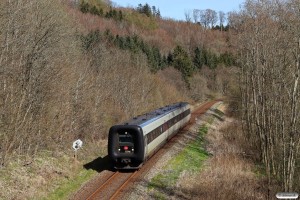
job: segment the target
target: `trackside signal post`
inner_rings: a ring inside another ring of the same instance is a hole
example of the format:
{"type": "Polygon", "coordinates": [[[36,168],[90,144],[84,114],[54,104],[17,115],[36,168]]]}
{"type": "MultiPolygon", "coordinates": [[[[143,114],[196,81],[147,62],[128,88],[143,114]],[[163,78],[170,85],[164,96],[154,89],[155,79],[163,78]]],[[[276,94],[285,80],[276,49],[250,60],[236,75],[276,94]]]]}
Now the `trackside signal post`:
{"type": "Polygon", "coordinates": [[[74,151],[74,158],[76,162],[77,160],[77,151],[82,147],[83,143],[79,138],[78,140],[74,141],[72,146],[74,151]]]}

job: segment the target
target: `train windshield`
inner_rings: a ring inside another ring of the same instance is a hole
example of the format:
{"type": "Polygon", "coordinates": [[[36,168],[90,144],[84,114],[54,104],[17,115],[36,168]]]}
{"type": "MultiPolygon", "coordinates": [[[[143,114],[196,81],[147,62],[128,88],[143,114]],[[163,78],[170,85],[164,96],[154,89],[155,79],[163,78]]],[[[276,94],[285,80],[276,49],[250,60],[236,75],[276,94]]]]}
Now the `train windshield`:
{"type": "Polygon", "coordinates": [[[134,144],[132,135],[126,132],[125,133],[119,134],[119,152],[133,152],[134,150],[134,144]]]}
{"type": "Polygon", "coordinates": [[[119,142],[122,143],[133,143],[133,140],[131,135],[127,134],[128,135],[119,135],[119,142]]]}

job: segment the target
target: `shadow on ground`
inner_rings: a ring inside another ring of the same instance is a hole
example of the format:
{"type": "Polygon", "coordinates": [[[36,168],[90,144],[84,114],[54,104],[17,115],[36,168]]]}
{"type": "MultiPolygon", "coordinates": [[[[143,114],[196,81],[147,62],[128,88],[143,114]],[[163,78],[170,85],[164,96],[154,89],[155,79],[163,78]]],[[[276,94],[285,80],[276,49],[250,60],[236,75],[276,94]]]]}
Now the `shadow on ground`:
{"type": "Polygon", "coordinates": [[[108,156],[108,155],[104,157],[99,157],[90,162],[83,165],[84,168],[88,170],[91,169],[96,171],[100,173],[101,172],[105,170],[112,171],[116,171],[113,168],[112,162],[111,161],[108,156]]]}

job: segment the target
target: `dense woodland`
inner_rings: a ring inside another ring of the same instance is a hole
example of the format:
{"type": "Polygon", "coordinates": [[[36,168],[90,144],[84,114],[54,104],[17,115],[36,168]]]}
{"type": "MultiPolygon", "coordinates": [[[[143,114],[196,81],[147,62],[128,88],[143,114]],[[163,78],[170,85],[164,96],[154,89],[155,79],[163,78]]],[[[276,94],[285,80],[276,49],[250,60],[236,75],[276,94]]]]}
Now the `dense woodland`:
{"type": "Polygon", "coordinates": [[[44,150],[55,152],[68,152],[70,143],[79,137],[88,145],[94,145],[100,140],[106,140],[108,128],[114,124],[161,106],[178,101],[202,102],[208,99],[225,98],[232,102],[230,108],[237,118],[242,118],[244,137],[248,138],[250,147],[246,150],[257,164],[262,164],[270,185],[274,181],[281,185],[283,191],[294,191],[300,187],[299,170],[299,102],[300,23],[299,17],[300,3],[295,0],[278,1],[274,0],[263,1],[247,0],[239,12],[224,13],[211,10],[195,10],[185,13],[186,21],[178,21],[162,18],[159,8],[154,5],[140,4],[135,8],[118,8],[111,1],[92,0],[78,1],[40,0],[0,1],[0,129],[0,167],[5,168],[12,162],[25,163],[30,162],[44,150]]]}
{"type": "MultiPolygon", "coordinates": [[[[80,137],[88,142],[107,138],[107,129],[113,124],[163,105],[181,100],[192,101],[204,100],[211,96],[228,93],[230,80],[226,73],[227,69],[234,64],[234,57],[227,45],[226,41],[220,40],[223,44],[214,46],[206,42],[207,36],[206,31],[196,24],[161,19],[159,9],[145,5],[140,5],[135,9],[115,8],[111,5],[101,1],[71,1],[64,3],[54,1],[37,1],[1,2],[1,53],[0,57],[1,69],[1,113],[0,118],[1,142],[1,165],[5,166],[13,154],[34,157],[40,149],[60,150],[64,148],[64,144],[80,137]],[[221,67],[220,72],[216,70],[217,66],[221,67]]],[[[226,35],[218,31],[211,36],[215,34],[225,39],[226,35]]]]}
{"type": "Polygon", "coordinates": [[[287,191],[299,191],[299,144],[300,140],[299,133],[300,124],[299,118],[300,92],[299,88],[300,56],[300,22],[299,18],[300,14],[300,6],[299,1],[292,0],[284,1],[252,1],[248,0],[245,4],[243,9],[238,13],[232,14],[231,26],[235,31],[238,36],[237,44],[241,69],[241,112],[245,123],[246,135],[260,153],[260,160],[264,165],[269,185],[272,179],[280,182],[282,190],[287,191]]]}

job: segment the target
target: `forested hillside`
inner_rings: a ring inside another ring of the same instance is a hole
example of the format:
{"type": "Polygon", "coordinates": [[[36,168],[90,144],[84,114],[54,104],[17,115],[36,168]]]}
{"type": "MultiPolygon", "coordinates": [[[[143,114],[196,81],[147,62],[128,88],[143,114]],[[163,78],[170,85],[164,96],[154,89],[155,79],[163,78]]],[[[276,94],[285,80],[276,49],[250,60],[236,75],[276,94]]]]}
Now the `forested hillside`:
{"type": "Polygon", "coordinates": [[[0,188],[4,188],[18,181],[18,185],[0,193],[0,198],[5,198],[8,194],[18,198],[24,194],[26,199],[37,195],[35,185],[40,184],[46,187],[48,182],[60,175],[71,177],[72,173],[64,168],[72,154],[71,145],[74,140],[79,138],[84,141],[87,151],[83,153],[86,159],[97,156],[98,152],[105,150],[108,129],[111,125],[158,107],[178,101],[199,102],[228,95],[237,89],[236,66],[236,54],[230,40],[230,31],[220,28],[214,28],[189,21],[181,22],[170,19],[162,19],[159,10],[140,5],[133,9],[114,7],[110,2],[98,1],[20,0],[22,1],[0,1],[0,67],[0,161],[1,175],[6,174],[3,182],[0,182],[0,188]]]}
{"type": "Polygon", "coordinates": [[[1,95],[2,99],[1,108],[1,124],[3,143],[1,162],[4,166],[10,154],[18,148],[18,154],[34,154],[38,149],[47,148],[55,144],[62,145],[63,141],[71,140],[78,137],[91,139],[105,138],[108,125],[159,106],[165,104],[182,100],[203,100],[216,94],[224,95],[228,92],[230,81],[228,67],[234,65],[234,57],[228,41],[228,36],[227,32],[208,30],[197,24],[161,19],[157,13],[142,11],[143,5],[136,10],[115,8],[101,1],[84,1],[76,3],[72,1],[67,3],[35,1],[31,2],[22,1],[18,2],[6,2],[1,4],[1,21],[3,29],[1,33],[1,73],[1,95]]]}
{"type": "MultiPolygon", "coordinates": [[[[110,126],[158,107],[180,101],[186,101],[190,103],[203,102],[209,99],[223,98],[228,102],[230,113],[240,122],[231,126],[233,130],[226,130],[227,141],[234,142],[243,152],[239,157],[257,168],[257,182],[251,179],[252,188],[257,189],[269,198],[279,190],[293,192],[300,190],[299,151],[300,142],[299,131],[300,126],[299,119],[300,26],[299,15],[300,5],[298,0],[246,0],[240,11],[227,13],[220,12],[217,20],[217,12],[209,9],[185,13],[186,21],[179,21],[162,18],[162,14],[156,5],[140,4],[132,8],[117,7],[113,2],[101,0],[19,0],[19,1],[0,1],[0,179],[0,199],[31,199],[46,196],[66,180],[74,180],[78,171],[78,161],[81,165],[106,154],[107,134],[110,126]],[[84,144],[77,161],[73,159],[72,141],[80,138],[84,144]]],[[[211,187],[207,187],[207,194],[215,193],[211,187]]],[[[225,182],[215,179],[221,186],[225,182]]],[[[234,165],[226,156],[227,162],[234,165]]],[[[227,163],[222,161],[220,168],[227,163]]],[[[245,167],[241,166],[243,173],[245,167]]]]}

